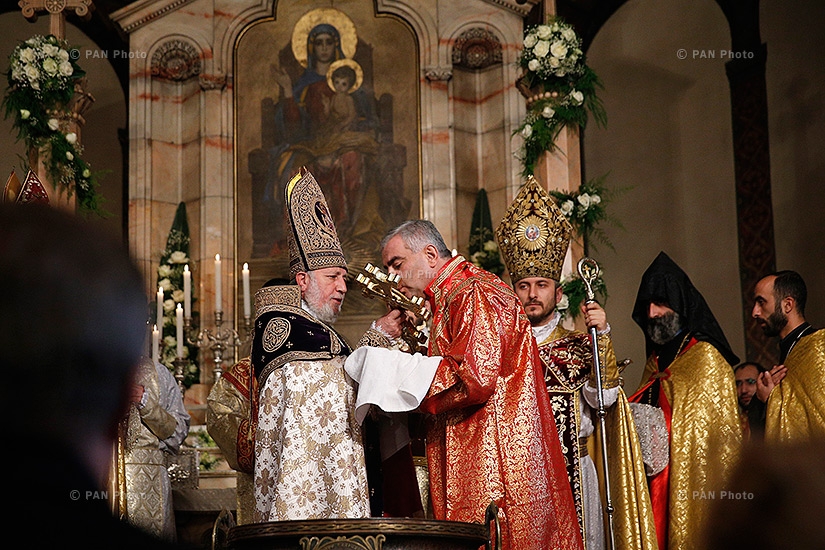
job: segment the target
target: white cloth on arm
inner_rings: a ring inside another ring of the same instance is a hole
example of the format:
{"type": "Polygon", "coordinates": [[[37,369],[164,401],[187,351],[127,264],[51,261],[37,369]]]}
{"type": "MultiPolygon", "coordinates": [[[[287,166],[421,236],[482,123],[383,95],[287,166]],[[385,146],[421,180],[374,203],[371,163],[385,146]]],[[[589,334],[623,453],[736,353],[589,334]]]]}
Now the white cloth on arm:
{"type": "Polygon", "coordinates": [[[375,405],[385,412],[402,412],[416,409],[426,395],[441,359],[439,356],[427,357],[419,353],[409,354],[401,351],[367,346],[363,346],[355,350],[346,360],[345,369],[349,376],[359,384],[356,402],[356,420],[361,424],[368,413],[370,405],[375,405]]]}

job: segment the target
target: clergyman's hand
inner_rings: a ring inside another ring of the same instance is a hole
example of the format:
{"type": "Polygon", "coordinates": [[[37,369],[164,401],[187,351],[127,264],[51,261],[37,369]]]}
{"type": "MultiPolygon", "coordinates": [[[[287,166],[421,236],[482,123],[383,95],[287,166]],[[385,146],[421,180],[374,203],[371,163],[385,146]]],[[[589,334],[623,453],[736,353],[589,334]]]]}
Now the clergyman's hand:
{"type": "Polygon", "coordinates": [[[390,337],[396,339],[400,338],[402,334],[402,325],[405,318],[405,312],[398,309],[392,309],[382,317],[376,320],[375,323],[375,327],[390,337]]]}
{"type": "Polygon", "coordinates": [[[758,399],[763,402],[767,402],[768,398],[775,387],[783,380],[787,373],[787,367],[783,365],[777,365],[770,369],[770,371],[762,372],[757,378],[757,387],[756,394],[758,399]]]}
{"type": "Polygon", "coordinates": [[[606,311],[595,301],[586,304],[582,304],[581,308],[585,323],[588,328],[596,327],[597,331],[601,333],[607,329],[606,311]]]}

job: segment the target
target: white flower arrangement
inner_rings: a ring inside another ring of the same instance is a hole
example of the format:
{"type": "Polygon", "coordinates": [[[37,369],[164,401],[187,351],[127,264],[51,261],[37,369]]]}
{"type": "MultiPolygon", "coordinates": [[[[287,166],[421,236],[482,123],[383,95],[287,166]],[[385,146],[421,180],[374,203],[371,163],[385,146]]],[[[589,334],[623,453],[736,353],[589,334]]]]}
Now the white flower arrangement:
{"type": "Polygon", "coordinates": [[[527,66],[528,70],[542,80],[569,75],[581,74],[585,67],[580,61],[583,56],[581,48],[581,41],[570,26],[557,20],[551,24],[539,25],[528,30],[523,41],[523,46],[521,63],[527,66]]]}
{"type": "Polygon", "coordinates": [[[67,190],[69,196],[76,193],[79,209],[104,215],[100,205],[101,199],[97,193],[98,176],[89,169],[89,165],[82,159],[82,149],[77,142],[77,135],[72,132],[65,133],[60,120],[68,120],[71,114],[69,106],[75,92],[75,82],[86,75],[76,63],[66,42],[52,35],[44,36],[37,35],[19,44],[9,57],[8,86],[3,101],[6,118],[14,118],[13,127],[18,130],[17,141],[23,140],[28,149],[41,152],[51,183],[67,190]]]}
{"type": "Polygon", "coordinates": [[[612,249],[612,244],[600,224],[605,221],[621,228],[621,223],[607,214],[607,206],[614,197],[627,189],[612,190],[605,186],[606,174],[581,185],[578,190],[571,193],[567,193],[557,190],[549,190],[550,194],[555,200],[560,210],[570,223],[578,237],[582,238],[585,254],[589,252],[594,238],[612,249]]]}
{"type": "Polygon", "coordinates": [[[596,97],[596,90],[602,87],[598,78],[585,62],[581,40],[570,25],[558,19],[527,29],[518,63],[524,73],[517,83],[518,88],[526,96],[528,111],[524,120],[516,131],[525,140],[521,156],[524,177],[532,174],[541,153],[555,149],[555,141],[563,126],[585,127],[590,113],[599,125],[606,124],[606,115],[600,100],[596,97]]]}

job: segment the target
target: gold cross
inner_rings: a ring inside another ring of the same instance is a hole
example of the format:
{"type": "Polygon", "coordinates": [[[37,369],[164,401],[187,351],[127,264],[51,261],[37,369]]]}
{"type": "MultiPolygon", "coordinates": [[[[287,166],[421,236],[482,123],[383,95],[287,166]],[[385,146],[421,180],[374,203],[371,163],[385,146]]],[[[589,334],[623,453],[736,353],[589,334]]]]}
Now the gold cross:
{"type": "Polygon", "coordinates": [[[90,11],[94,8],[92,0],[19,0],[18,4],[22,11],[24,17],[31,22],[37,21],[38,16],[38,12],[45,11],[49,13],[50,19],[50,33],[59,39],[65,39],[65,23],[66,11],[74,11],[81,18],[85,20],[90,17],[90,11]]]}

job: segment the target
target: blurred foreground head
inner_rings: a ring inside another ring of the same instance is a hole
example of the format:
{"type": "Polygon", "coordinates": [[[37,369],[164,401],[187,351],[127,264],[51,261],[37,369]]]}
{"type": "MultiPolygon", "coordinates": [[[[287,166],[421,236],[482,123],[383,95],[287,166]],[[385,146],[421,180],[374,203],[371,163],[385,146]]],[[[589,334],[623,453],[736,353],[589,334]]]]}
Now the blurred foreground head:
{"type": "Polygon", "coordinates": [[[114,435],[117,422],[124,410],[126,391],[141,353],[146,331],[147,301],[142,278],[123,245],[78,217],[57,209],[33,205],[0,205],[0,372],[4,373],[0,393],[0,403],[14,420],[9,427],[14,433],[69,446],[88,454],[95,449],[82,449],[84,445],[100,445],[114,435]]]}
{"type": "Polygon", "coordinates": [[[813,439],[809,441],[771,445],[757,444],[747,447],[743,457],[725,491],[715,493],[710,503],[712,510],[707,530],[707,550],[765,550],[821,548],[825,539],[825,524],[822,520],[822,511],[825,506],[825,440],[813,439]]]}

